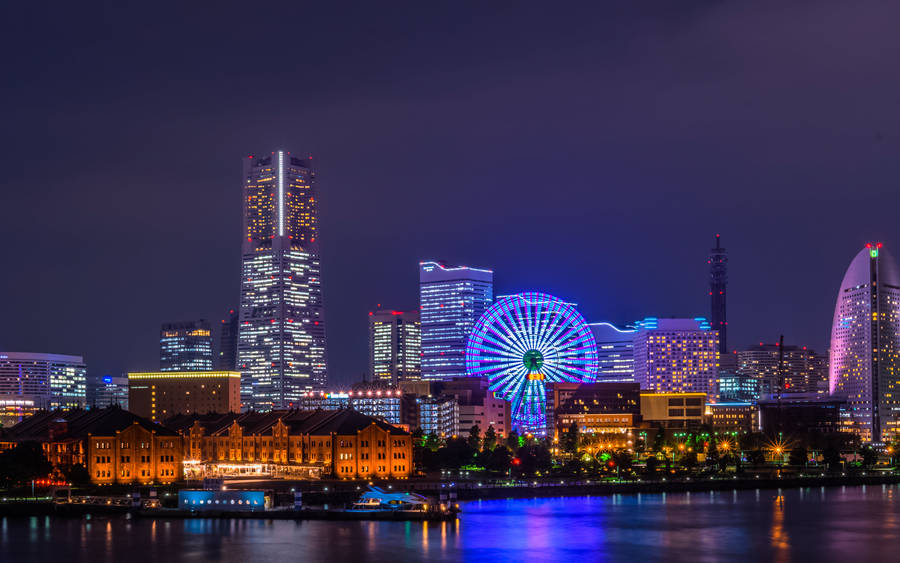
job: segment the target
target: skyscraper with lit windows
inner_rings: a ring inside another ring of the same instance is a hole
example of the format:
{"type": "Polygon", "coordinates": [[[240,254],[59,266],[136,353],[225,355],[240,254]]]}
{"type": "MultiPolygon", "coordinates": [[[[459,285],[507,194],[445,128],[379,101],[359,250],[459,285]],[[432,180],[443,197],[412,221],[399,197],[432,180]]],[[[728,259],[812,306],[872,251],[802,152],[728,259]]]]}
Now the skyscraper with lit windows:
{"type": "Polygon", "coordinates": [[[395,386],[402,381],[420,380],[421,376],[421,341],[419,311],[407,311],[380,310],[369,313],[369,375],[373,381],[395,386]]]}
{"type": "Polygon", "coordinates": [[[835,306],[831,335],[829,389],[831,395],[847,399],[843,429],[858,433],[865,442],[886,442],[896,435],[900,426],[900,270],[892,256],[886,252],[881,243],[869,243],[853,258],[842,281],[835,306]]]}
{"type": "Polygon", "coordinates": [[[490,305],[493,297],[493,271],[462,266],[453,266],[433,261],[423,261],[419,266],[422,363],[422,378],[430,380],[439,380],[466,376],[465,357],[466,342],[474,324],[490,305]]]}
{"type": "Polygon", "coordinates": [[[296,406],[307,391],[324,387],[326,379],[326,343],[319,253],[316,179],[310,157],[294,155],[285,150],[262,156],[249,156],[243,160],[243,220],[242,269],[238,339],[238,369],[241,373],[241,400],[243,409],[266,410],[296,406]]]}
{"type": "Polygon", "coordinates": [[[179,322],[163,324],[160,331],[160,371],[207,371],[212,369],[213,363],[211,330],[208,321],[201,319],[195,321],[179,322]]]}
{"type": "Polygon", "coordinates": [[[635,381],[640,384],[641,389],[659,393],[676,393],[699,392],[707,393],[709,402],[715,402],[718,371],[718,335],[703,317],[692,318],[647,318],[637,324],[637,330],[634,334],[634,359],[635,381]]]}

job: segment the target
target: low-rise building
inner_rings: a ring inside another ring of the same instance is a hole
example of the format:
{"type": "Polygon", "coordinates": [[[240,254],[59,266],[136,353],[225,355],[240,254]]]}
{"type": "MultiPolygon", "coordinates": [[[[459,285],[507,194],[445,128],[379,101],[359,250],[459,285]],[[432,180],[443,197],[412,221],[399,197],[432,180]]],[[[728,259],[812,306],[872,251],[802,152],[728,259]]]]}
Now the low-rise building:
{"type": "Polygon", "coordinates": [[[846,407],[846,402],[843,398],[822,396],[814,392],[785,394],[780,398],[770,395],[759,401],[759,427],[764,433],[771,434],[780,432],[785,433],[804,433],[815,430],[824,433],[828,433],[849,429],[842,426],[842,409],[846,407]]]}
{"type": "Polygon", "coordinates": [[[706,409],[710,423],[714,430],[720,432],[732,432],[745,433],[758,431],[759,422],[757,406],[751,402],[720,402],[706,405],[706,409]]]}
{"type": "Polygon", "coordinates": [[[412,439],[409,432],[378,419],[349,409],[326,411],[277,410],[264,413],[181,415],[167,420],[166,425],[184,436],[184,454],[190,478],[245,476],[285,478],[315,478],[321,476],[351,479],[366,478],[408,478],[412,473],[412,439]]]}
{"type": "Polygon", "coordinates": [[[591,438],[593,443],[590,447],[596,447],[606,449],[634,448],[635,433],[640,423],[641,415],[634,413],[616,413],[564,412],[557,415],[557,439],[562,440],[564,435],[569,432],[572,424],[576,425],[579,434],[591,438]]]}
{"type": "Polygon", "coordinates": [[[455,397],[458,405],[458,417],[455,433],[462,436],[467,435],[474,426],[478,426],[482,433],[492,426],[499,436],[506,436],[511,429],[511,414],[510,403],[496,396],[489,388],[489,381],[482,377],[462,377],[438,382],[432,384],[444,394],[455,397]]]}
{"type": "Polygon", "coordinates": [[[563,382],[546,383],[547,436],[557,436],[562,427],[568,428],[569,424],[562,425],[561,420],[562,415],[589,414],[631,414],[638,415],[635,423],[640,421],[640,387],[638,383],[621,382],[575,383],[563,382]]]}
{"type": "Polygon", "coordinates": [[[240,373],[225,371],[163,371],[161,372],[141,372],[128,374],[129,400],[129,407],[132,412],[155,421],[160,421],[178,414],[184,414],[218,412],[240,412],[240,373]]]}
{"type": "Polygon", "coordinates": [[[23,442],[39,442],[56,471],[65,474],[73,465],[80,464],[86,468],[93,484],[163,484],[182,480],[182,439],[176,432],[114,406],[103,409],[40,411],[4,432],[0,449],[6,449],[23,442]]]}
{"type": "Polygon", "coordinates": [[[644,422],[660,424],[665,428],[689,428],[703,424],[706,407],[706,393],[640,393],[640,413],[644,422]]]}

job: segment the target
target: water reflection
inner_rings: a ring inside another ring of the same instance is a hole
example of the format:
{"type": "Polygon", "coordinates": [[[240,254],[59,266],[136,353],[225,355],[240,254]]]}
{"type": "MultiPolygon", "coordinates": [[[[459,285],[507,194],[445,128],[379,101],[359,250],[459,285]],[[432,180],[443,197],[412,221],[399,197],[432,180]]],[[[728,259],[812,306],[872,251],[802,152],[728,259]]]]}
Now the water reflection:
{"type": "Polygon", "coordinates": [[[126,520],[121,518],[67,519],[4,518],[0,523],[0,561],[58,560],[124,562],[202,560],[242,563],[288,561],[347,561],[365,563],[419,561],[532,561],[570,559],[570,563],[597,561],[836,561],[857,563],[891,560],[883,556],[900,550],[900,517],[897,513],[897,486],[819,490],[794,489],[682,494],[480,501],[464,504],[461,520],[441,523],[189,519],[185,520],[126,520]]]}
{"type": "Polygon", "coordinates": [[[772,506],[773,508],[771,531],[770,533],[771,545],[775,554],[775,560],[779,562],[785,562],[790,560],[790,544],[788,534],[784,527],[784,497],[780,492],[775,498],[772,506]]]}

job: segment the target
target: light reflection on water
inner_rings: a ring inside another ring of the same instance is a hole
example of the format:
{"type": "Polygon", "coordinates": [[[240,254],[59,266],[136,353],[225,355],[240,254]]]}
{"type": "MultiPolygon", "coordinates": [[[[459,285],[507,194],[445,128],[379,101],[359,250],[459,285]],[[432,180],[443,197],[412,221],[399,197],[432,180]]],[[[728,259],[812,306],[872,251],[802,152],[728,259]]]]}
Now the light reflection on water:
{"type": "Polygon", "coordinates": [[[896,553],[900,548],[899,487],[891,486],[739,491],[685,494],[653,494],[510,500],[473,501],[465,504],[459,521],[432,523],[190,519],[186,520],[158,520],[94,517],[90,519],[0,518],[0,561],[72,560],[95,563],[116,562],[236,561],[240,563],[298,561],[402,562],[428,559],[432,561],[540,561],[567,560],[571,563],[608,560],[667,561],[837,561],[858,563],[893,560],[884,554],[896,553]]]}

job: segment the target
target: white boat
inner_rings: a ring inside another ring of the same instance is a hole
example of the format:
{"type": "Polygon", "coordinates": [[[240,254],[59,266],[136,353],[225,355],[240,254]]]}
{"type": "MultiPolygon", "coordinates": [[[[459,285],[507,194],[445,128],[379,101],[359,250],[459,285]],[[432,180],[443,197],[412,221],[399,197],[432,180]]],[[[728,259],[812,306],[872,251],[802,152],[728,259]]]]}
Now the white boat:
{"type": "Polygon", "coordinates": [[[387,492],[378,487],[370,486],[368,491],[364,492],[361,496],[359,500],[352,505],[349,510],[358,511],[375,511],[379,512],[405,510],[428,511],[428,499],[420,495],[414,493],[398,492],[387,492]]]}

